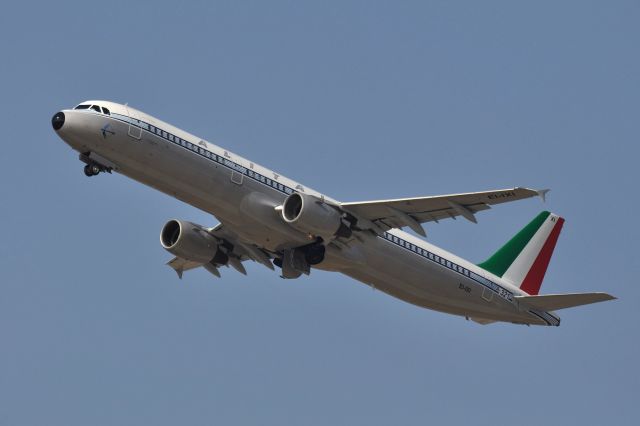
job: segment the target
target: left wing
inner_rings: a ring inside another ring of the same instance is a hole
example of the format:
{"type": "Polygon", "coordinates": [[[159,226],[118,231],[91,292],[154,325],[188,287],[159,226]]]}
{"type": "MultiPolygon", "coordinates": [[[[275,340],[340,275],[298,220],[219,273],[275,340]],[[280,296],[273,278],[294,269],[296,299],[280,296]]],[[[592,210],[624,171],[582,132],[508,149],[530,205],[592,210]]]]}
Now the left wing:
{"type": "MultiPolygon", "coordinates": [[[[247,260],[253,260],[260,263],[273,270],[274,268],[269,255],[259,247],[243,241],[229,229],[225,228],[221,223],[213,228],[207,230],[218,242],[218,248],[224,252],[228,257],[228,261],[225,266],[230,266],[246,276],[246,270],[242,263],[247,260]]],[[[210,263],[200,263],[178,257],[175,257],[166,264],[174,269],[180,278],[182,278],[183,272],[200,267],[203,267],[216,276],[220,277],[219,266],[224,266],[210,263]]]]}
{"type": "Polygon", "coordinates": [[[381,233],[392,228],[401,228],[407,226],[420,235],[427,236],[420,224],[423,223],[461,216],[476,223],[475,212],[489,209],[491,205],[524,199],[536,196],[540,196],[543,200],[548,190],[536,190],[517,187],[518,188],[480,192],[388,200],[341,203],[341,208],[358,218],[358,225],[365,223],[364,228],[372,229],[375,233],[381,233]]]}

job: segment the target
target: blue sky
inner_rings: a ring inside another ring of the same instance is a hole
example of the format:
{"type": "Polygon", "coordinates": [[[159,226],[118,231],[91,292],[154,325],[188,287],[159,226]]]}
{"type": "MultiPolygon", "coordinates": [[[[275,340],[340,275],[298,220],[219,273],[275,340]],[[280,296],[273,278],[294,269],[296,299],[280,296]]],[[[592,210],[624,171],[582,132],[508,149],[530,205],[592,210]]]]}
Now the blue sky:
{"type": "Polygon", "coordinates": [[[351,425],[428,424],[637,424],[640,389],[638,314],[638,125],[640,90],[640,5],[636,2],[234,2],[9,2],[0,16],[1,83],[4,150],[0,159],[2,207],[0,326],[0,425],[347,424],[351,425]],[[50,118],[58,110],[95,97],[127,103],[343,201],[415,196],[522,186],[552,189],[546,204],[533,199],[480,214],[477,226],[460,220],[426,226],[430,241],[474,261],[482,261],[541,210],[549,209],[568,219],[542,289],[543,293],[608,291],[620,300],[564,311],[561,328],[543,328],[498,324],[483,327],[463,319],[414,307],[339,275],[315,271],[311,277],[287,282],[260,265],[249,265],[247,278],[225,268],[221,281],[202,271],[187,273],[181,282],[164,263],[171,257],[159,246],[158,235],[163,223],[174,216],[213,226],[215,218],[118,175],[85,179],[78,157],[51,131],[50,118]]]}

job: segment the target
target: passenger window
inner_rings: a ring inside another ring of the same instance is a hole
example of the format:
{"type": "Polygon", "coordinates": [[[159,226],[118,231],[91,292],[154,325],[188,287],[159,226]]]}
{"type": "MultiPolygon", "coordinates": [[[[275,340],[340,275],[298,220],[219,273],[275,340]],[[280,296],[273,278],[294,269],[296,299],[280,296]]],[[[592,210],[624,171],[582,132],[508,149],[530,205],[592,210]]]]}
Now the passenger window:
{"type": "Polygon", "coordinates": [[[109,109],[108,109],[104,107],[102,107],[103,113],[107,115],[110,115],[110,113],[109,109]]]}
{"type": "Polygon", "coordinates": [[[99,113],[101,113],[101,111],[100,107],[96,105],[92,105],[91,108],[92,109],[98,112],[99,113]]]}

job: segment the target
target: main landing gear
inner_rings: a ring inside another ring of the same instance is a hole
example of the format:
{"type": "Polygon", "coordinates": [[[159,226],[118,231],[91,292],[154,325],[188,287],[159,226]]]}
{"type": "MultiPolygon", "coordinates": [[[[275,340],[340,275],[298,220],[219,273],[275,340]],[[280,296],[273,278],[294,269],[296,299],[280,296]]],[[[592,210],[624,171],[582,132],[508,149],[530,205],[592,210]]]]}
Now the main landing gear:
{"type": "Polygon", "coordinates": [[[282,269],[282,278],[289,279],[293,279],[297,278],[303,274],[309,275],[310,271],[310,267],[319,264],[324,260],[326,248],[322,243],[318,242],[309,245],[290,249],[285,249],[281,258],[274,258],[273,263],[282,269]]]}
{"type": "Polygon", "coordinates": [[[91,163],[84,166],[84,174],[88,177],[94,176],[99,174],[102,170],[102,168],[97,164],[95,163],[91,163]]]}

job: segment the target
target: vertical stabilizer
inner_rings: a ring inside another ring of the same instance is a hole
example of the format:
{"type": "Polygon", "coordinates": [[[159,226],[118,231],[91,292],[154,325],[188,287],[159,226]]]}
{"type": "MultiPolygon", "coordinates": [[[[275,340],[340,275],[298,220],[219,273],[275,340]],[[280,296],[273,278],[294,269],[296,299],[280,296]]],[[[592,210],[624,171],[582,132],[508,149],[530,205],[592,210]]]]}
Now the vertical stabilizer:
{"type": "Polygon", "coordinates": [[[502,278],[531,295],[536,295],[539,291],[556,243],[564,222],[563,218],[546,211],[541,213],[485,262],[479,264],[480,267],[502,278]]]}

